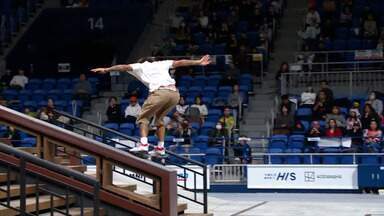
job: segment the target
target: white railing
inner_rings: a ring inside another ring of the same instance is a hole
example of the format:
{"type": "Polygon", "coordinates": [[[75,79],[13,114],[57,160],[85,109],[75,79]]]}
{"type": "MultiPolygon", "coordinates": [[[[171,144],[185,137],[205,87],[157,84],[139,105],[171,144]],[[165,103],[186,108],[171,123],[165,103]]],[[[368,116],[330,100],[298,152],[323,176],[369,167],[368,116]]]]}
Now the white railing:
{"type": "Polygon", "coordinates": [[[351,70],[352,71],[314,72],[293,72],[282,74],[281,79],[281,94],[296,94],[303,90],[309,84],[315,86],[319,84],[322,80],[327,80],[331,87],[343,88],[342,92],[343,91],[348,91],[343,93],[347,93],[349,97],[352,97],[354,93],[361,90],[368,91],[377,89],[381,89],[384,84],[384,70],[355,71],[351,70]]]}
{"type": "Polygon", "coordinates": [[[211,169],[210,170],[210,182],[215,183],[237,183],[244,182],[246,179],[246,165],[242,164],[216,164],[218,165],[213,165],[211,169]]]}
{"type": "Polygon", "coordinates": [[[367,70],[379,70],[383,68],[384,62],[383,60],[376,60],[362,61],[358,60],[360,61],[353,61],[331,62],[304,62],[290,63],[290,71],[293,72],[304,72],[302,71],[309,72],[322,72],[343,71],[355,71],[355,72],[367,70]]]}
{"type": "Polygon", "coordinates": [[[295,60],[296,58],[297,60],[299,56],[305,56],[303,57],[310,56],[322,56],[324,62],[333,62],[333,57],[349,55],[353,55],[356,61],[357,60],[375,60],[384,59],[383,56],[383,50],[381,49],[372,49],[370,50],[345,50],[325,51],[307,51],[295,52],[294,55],[295,60]]]}

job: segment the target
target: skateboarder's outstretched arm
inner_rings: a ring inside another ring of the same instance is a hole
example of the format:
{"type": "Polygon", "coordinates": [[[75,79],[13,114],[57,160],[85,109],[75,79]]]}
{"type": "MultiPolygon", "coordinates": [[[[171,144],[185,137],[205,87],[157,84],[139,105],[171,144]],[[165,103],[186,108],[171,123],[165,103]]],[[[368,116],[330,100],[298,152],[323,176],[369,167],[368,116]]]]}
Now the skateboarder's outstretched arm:
{"type": "Polygon", "coordinates": [[[173,63],[172,67],[175,68],[179,67],[196,66],[205,66],[211,63],[212,61],[210,56],[209,55],[205,55],[199,60],[186,60],[188,59],[180,60],[175,60],[173,63]]]}
{"type": "MultiPolygon", "coordinates": [[[[212,61],[210,56],[209,55],[205,55],[199,60],[189,60],[185,59],[181,60],[177,60],[173,61],[172,67],[174,68],[192,66],[196,66],[200,65],[201,66],[205,66],[211,63],[212,61]]],[[[129,64],[124,64],[122,65],[116,65],[111,67],[105,68],[99,68],[91,69],[92,72],[104,74],[107,73],[114,71],[123,72],[128,72],[133,70],[132,66],[129,64]]]]}

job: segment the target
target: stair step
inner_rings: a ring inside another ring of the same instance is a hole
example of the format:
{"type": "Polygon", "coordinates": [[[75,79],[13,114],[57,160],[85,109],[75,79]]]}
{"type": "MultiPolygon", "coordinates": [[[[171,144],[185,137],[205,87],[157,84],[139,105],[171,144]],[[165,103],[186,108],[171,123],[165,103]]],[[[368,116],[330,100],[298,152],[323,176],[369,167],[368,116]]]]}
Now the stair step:
{"type": "Polygon", "coordinates": [[[188,205],[187,203],[181,203],[177,205],[177,211],[179,214],[184,212],[186,209],[187,211],[188,205]]]}
{"type": "MultiPolygon", "coordinates": [[[[81,209],[79,208],[70,208],[68,212],[69,215],[74,216],[81,216],[81,209]]],[[[83,211],[83,216],[93,216],[94,214],[94,209],[92,208],[84,208],[83,211]]],[[[54,216],[64,216],[67,214],[63,214],[58,212],[54,212],[53,215],[54,216]]],[[[100,209],[99,212],[99,216],[101,216],[105,215],[105,211],[104,209],[100,209]]],[[[49,212],[42,214],[38,214],[41,216],[51,216],[51,213],[49,212]]],[[[61,210],[64,211],[65,213],[65,210],[61,210]]]]}
{"type": "Polygon", "coordinates": [[[85,172],[87,169],[86,165],[68,165],[65,167],[81,172],[85,172]]]}
{"type": "MultiPolygon", "coordinates": [[[[14,198],[15,197],[19,197],[20,195],[20,185],[16,184],[18,185],[10,185],[10,197],[14,198]]],[[[37,188],[35,184],[27,184],[26,187],[26,194],[29,195],[35,193],[37,188]]],[[[1,186],[0,189],[0,199],[4,199],[7,198],[7,193],[2,190],[7,190],[7,186],[1,186]]]]}
{"type": "MultiPolygon", "coordinates": [[[[0,173],[0,183],[4,183],[7,182],[7,175],[8,177],[7,173],[0,173]]],[[[11,173],[10,178],[8,178],[12,181],[14,181],[16,179],[16,175],[11,173]]]]}
{"type": "MultiPolygon", "coordinates": [[[[40,211],[43,211],[49,209],[51,205],[50,200],[50,196],[48,195],[42,195],[44,196],[39,196],[39,201],[38,206],[40,211]]],[[[26,199],[26,211],[29,213],[36,211],[36,197],[31,197],[26,199]]],[[[9,216],[15,216],[20,214],[17,211],[10,209],[4,206],[0,206],[0,215],[9,216]]],[[[60,207],[65,205],[66,201],[63,199],[57,197],[53,197],[53,200],[52,207],[60,207]]],[[[14,208],[20,208],[20,201],[18,200],[12,200],[9,205],[13,207],[14,208]]],[[[75,201],[75,197],[71,196],[67,200],[69,204],[73,204],[75,201]]]]}
{"type": "Polygon", "coordinates": [[[110,186],[103,186],[103,188],[104,188],[115,193],[120,195],[136,201],[141,203],[145,203],[147,205],[158,209],[160,208],[159,204],[159,195],[155,194],[141,194],[125,189],[112,185],[108,185],[110,186]]]}
{"type": "Polygon", "coordinates": [[[54,158],[54,162],[58,164],[65,165],[69,165],[70,163],[70,159],[67,157],[57,156],[54,158]]]}

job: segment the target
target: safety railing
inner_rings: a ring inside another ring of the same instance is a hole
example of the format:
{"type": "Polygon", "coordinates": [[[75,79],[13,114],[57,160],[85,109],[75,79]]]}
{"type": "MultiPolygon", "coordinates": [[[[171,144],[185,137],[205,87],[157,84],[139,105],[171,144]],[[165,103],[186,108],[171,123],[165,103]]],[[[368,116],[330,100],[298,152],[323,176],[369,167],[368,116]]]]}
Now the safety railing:
{"type": "Polygon", "coordinates": [[[384,75],[383,70],[373,70],[369,71],[348,71],[326,72],[291,72],[282,74],[281,79],[281,94],[299,94],[303,91],[306,86],[310,85],[314,86],[319,84],[323,80],[328,81],[329,85],[335,88],[343,88],[345,96],[352,97],[354,93],[362,91],[366,92],[370,90],[381,89],[384,83],[384,75]]]}
{"type": "Polygon", "coordinates": [[[355,72],[373,70],[380,70],[383,68],[384,62],[383,60],[372,60],[362,61],[361,60],[357,61],[333,62],[305,62],[291,63],[290,66],[290,71],[293,72],[322,72],[343,71],[353,71],[355,72]]]}
{"type": "Polygon", "coordinates": [[[315,58],[321,57],[321,61],[326,63],[330,62],[334,62],[334,59],[341,58],[339,57],[351,56],[356,60],[377,60],[384,59],[383,54],[383,50],[381,49],[372,49],[368,50],[344,50],[322,51],[307,51],[295,52],[294,54],[294,58],[297,59],[300,57],[312,56],[315,58]]]}
{"type": "MultiPolygon", "coordinates": [[[[207,184],[208,174],[206,165],[197,161],[192,160],[187,157],[182,156],[168,150],[166,150],[168,157],[152,161],[158,163],[161,165],[173,167],[178,170],[178,179],[177,186],[182,190],[178,190],[178,196],[198,204],[202,206],[204,213],[208,212],[207,184]],[[192,186],[186,184],[193,179],[202,179],[203,184],[201,189],[197,184],[196,180],[192,186]],[[197,195],[198,192],[203,193],[202,200],[197,195]],[[198,167],[198,169],[193,169],[190,167],[198,167]],[[185,175],[186,173],[190,173],[190,175],[185,175]]],[[[51,123],[70,130],[82,135],[99,141],[107,145],[111,146],[120,151],[129,152],[129,149],[135,146],[139,139],[93,123],[59,111],[54,111],[59,115],[69,119],[66,124],[61,121],[54,121],[51,123]]],[[[154,186],[154,182],[140,176],[132,175],[130,172],[126,173],[118,169],[113,169],[113,171],[125,176],[149,185],[154,186]]],[[[155,146],[149,145],[152,149],[155,146]]]]}
{"type": "Polygon", "coordinates": [[[236,183],[242,183],[246,181],[246,165],[242,164],[216,164],[211,167],[210,172],[210,182],[214,184],[223,183],[221,184],[236,183]]]}
{"type": "Polygon", "coordinates": [[[52,215],[55,214],[69,215],[70,208],[75,202],[78,207],[80,214],[83,215],[86,208],[92,208],[94,216],[99,216],[100,204],[100,183],[96,180],[85,175],[65,168],[48,161],[43,160],[21,150],[16,149],[4,144],[0,143],[0,164],[1,172],[5,180],[1,183],[5,186],[0,187],[0,192],[2,201],[0,205],[6,207],[8,211],[2,210],[0,214],[9,215],[39,215],[44,212],[48,212],[52,215]],[[48,200],[48,204],[49,208],[41,209],[43,204],[38,201],[43,199],[48,200]],[[17,195],[19,203],[16,203],[11,197],[17,195]],[[19,188],[19,195],[10,188],[19,188]],[[88,187],[89,191],[84,191],[84,184],[88,187]]]}
{"type": "MultiPolygon", "coordinates": [[[[178,215],[177,198],[177,175],[176,171],[139,158],[96,141],[85,137],[43,121],[27,116],[2,106],[0,106],[0,124],[7,125],[34,136],[36,141],[35,154],[39,157],[50,162],[62,161],[69,168],[74,169],[80,172],[85,172],[87,168],[82,162],[79,156],[83,155],[87,155],[95,161],[96,169],[94,173],[90,173],[94,179],[100,182],[100,201],[102,202],[136,214],[147,215],[178,215]],[[144,176],[152,182],[148,190],[141,185],[137,184],[133,186],[120,185],[115,180],[116,172],[113,170],[119,170],[126,173],[144,176]],[[136,185],[139,190],[146,189],[146,194],[141,194],[136,191],[136,185]]],[[[89,187],[78,187],[89,192],[89,187]]],[[[66,179],[56,178],[66,182],[66,179]]]]}

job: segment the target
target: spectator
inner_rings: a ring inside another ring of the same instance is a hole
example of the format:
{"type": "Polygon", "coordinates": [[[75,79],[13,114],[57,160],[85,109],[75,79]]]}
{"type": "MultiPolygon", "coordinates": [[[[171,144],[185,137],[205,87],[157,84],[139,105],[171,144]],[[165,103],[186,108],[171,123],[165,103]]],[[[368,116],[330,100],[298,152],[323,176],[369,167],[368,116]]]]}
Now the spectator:
{"type": "MultiPolygon", "coordinates": [[[[282,76],[282,74],[289,73],[289,64],[286,62],[282,62],[284,63],[281,63],[280,67],[276,75],[275,79],[278,81],[280,81],[282,76]]],[[[287,81],[288,79],[290,77],[287,77],[287,81]]]]}
{"type": "Polygon", "coordinates": [[[378,126],[380,123],[380,119],[379,115],[378,115],[370,104],[365,104],[364,109],[364,110],[363,114],[361,118],[362,126],[363,129],[368,129],[372,120],[377,122],[378,126]]]}
{"type": "Polygon", "coordinates": [[[192,136],[193,138],[196,134],[194,130],[189,123],[188,120],[182,120],[184,121],[180,124],[179,125],[177,129],[174,133],[174,136],[178,138],[183,138],[184,140],[183,144],[187,145],[191,145],[192,143],[192,136]]]}
{"type": "Polygon", "coordinates": [[[316,94],[313,89],[313,87],[309,85],[305,91],[301,94],[301,105],[303,106],[307,106],[311,107],[315,104],[316,98],[316,94]]]}
{"type": "Polygon", "coordinates": [[[326,116],[327,112],[328,114],[331,108],[331,105],[329,101],[325,92],[321,90],[318,95],[314,106],[313,109],[313,118],[316,120],[325,120],[326,116]]]}
{"type": "Polygon", "coordinates": [[[209,19],[207,15],[202,11],[200,11],[200,15],[198,19],[199,21],[200,26],[202,29],[206,29],[209,23],[209,19]]]}
{"type": "Polygon", "coordinates": [[[332,113],[327,114],[326,117],[325,121],[328,122],[330,121],[328,120],[334,119],[336,121],[337,127],[342,128],[344,128],[346,126],[346,122],[345,118],[341,112],[340,109],[341,108],[337,106],[333,106],[331,112],[332,113]]]}
{"type": "Polygon", "coordinates": [[[25,75],[24,72],[24,70],[20,69],[18,70],[18,74],[14,76],[13,77],[10,82],[9,84],[11,88],[20,89],[24,89],[26,84],[27,84],[29,80],[28,79],[25,75]]]}
{"type": "Polygon", "coordinates": [[[11,126],[7,126],[7,129],[4,135],[3,134],[3,138],[7,139],[7,142],[12,145],[14,145],[18,143],[21,139],[21,137],[19,131],[15,129],[15,128],[11,126]]]}
{"type": "Polygon", "coordinates": [[[235,120],[233,116],[232,117],[230,108],[226,107],[227,108],[224,108],[223,116],[219,119],[219,121],[226,131],[226,132],[230,138],[231,137],[232,131],[235,127],[235,120]]]}
{"type": "MultiPolygon", "coordinates": [[[[320,137],[324,136],[324,132],[320,125],[321,124],[317,121],[313,121],[311,124],[311,126],[306,135],[306,137],[320,137]]],[[[309,139],[306,143],[306,148],[308,152],[317,152],[318,150],[317,141],[309,141],[309,139]]]]}
{"type": "Polygon", "coordinates": [[[353,100],[352,107],[351,106],[350,111],[354,111],[359,119],[361,117],[360,110],[360,102],[356,100],[354,102],[353,100]]]}
{"type": "Polygon", "coordinates": [[[378,124],[376,121],[372,120],[370,123],[369,128],[364,130],[363,132],[364,142],[365,142],[364,149],[365,152],[374,153],[380,152],[381,148],[382,134],[382,132],[378,126],[378,124]]]}
{"type": "Polygon", "coordinates": [[[106,113],[108,120],[106,120],[110,123],[120,123],[121,121],[121,113],[120,106],[117,102],[117,98],[115,97],[110,97],[108,101],[109,103],[106,113]]]}
{"type": "Polygon", "coordinates": [[[177,112],[181,115],[185,115],[186,112],[189,107],[190,106],[186,104],[185,101],[184,97],[182,95],[179,100],[179,102],[176,106],[176,112],[177,112]]]}
{"type": "Polygon", "coordinates": [[[380,116],[383,114],[383,104],[381,100],[377,99],[376,94],[375,92],[371,92],[369,95],[368,100],[364,103],[369,104],[370,104],[377,114],[380,116]]]}
{"type": "Polygon", "coordinates": [[[233,90],[231,94],[228,97],[228,106],[230,106],[234,111],[234,113],[235,117],[239,117],[238,115],[238,111],[239,111],[242,105],[245,98],[244,93],[239,91],[239,84],[238,86],[237,84],[233,86],[233,90]]]}
{"type": "Polygon", "coordinates": [[[190,106],[193,108],[198,108],[200,113],[201,123],[203,123],[205,118],[208,114],[208,110],[206,105],[204,104],[203,103],[200,96],[196,96],[195,99],[195,103],[192,105],[190,106]]]}
{"type": "Polygon", "coordinates": [[[27,106],[25,109],[24,107],[24,114],[29,116],[32,117],[36,117],[36,113],[31,111],[27,106]]]}
{"type": "Polygon", "coordinates": [[[288,107],[289,112],[290,114],[294,114],[294,113],[296,110],[296,104],[289,100],[289,96],[287,95],[282,95],[281,98],[281,105],[279,106],[284,106],[288,107]]]}
{"type": "Polygon", "coordinates": [[[315,25],[313,24],[317,25],[320,24],[321,21],[319,13],[316,11],[314,7],[310,7],[306,15],[305,20],[305,24],[308,25],[315,25]]]}
{"type": "Polygon", "coordinates": [[[360,130],[362,128],[362,124],[361,121],[358,116],[355,110],[351,109],[349,113],[349,115],[346,121],[346,130],[349,131],[355,129],[355,128],[357,125],[360,130]]]}
{"type": "Polygon", "coordinates": [[[216,124],[216,129],[209,134],[210,139],[209,140],[209,145],[212,146],[223,146],[223,145],[228,139],[228,132],[220,121],[216,124]]]}
{"type": "Polygon", "coordinates": [[[296,121],[292,130],[292,134],[301,134],[305,133],[305,128],[301,121],[296,121]]]}
{"type": "Polygon", "coordinates": [[[345,6],[340,14],[340,20],[339,22],[341,26],[347,27],[351,27],[352,23],[352,15],[351,8],[348,6],[346,6],[346,8],[345,6]]]}
{"type": "Polygon", "coordinates": [[[248,143],[248,141],[251,139],[244,136],[240,136],[242,137],[239,137],[239,141],[238,144],[234,145],[234,148],[233,146],[235,160],[241,161],[239,162],[242,164],[248,164],[252,163],[252,152],[251,148],[248,143]]]}
{"type": "Polygon", "coordinates": [[[50,121],[56,120],[60,117],[53,111],[55,110],[54,103],[53,99],[49,98],[47,102],[47,106],[41,109],[39,115],[38,113],[38,117],[42,120],[51,122],[50,121]]]}
{"type": "Polygon", "coordinates": [[[9,86],[10,82],[12,79],[11,70],[8,69],[4,72],[6,73],[2,76],[1,77],[0,81],[1,83],[1,87],[3,88],[9,86]]]}
{"type": "Polygon", "coordinates": [[[332,101],[333,101],[334,97],[333,96],[333,91],[329,88],[328,81],[324,80],[323,79],[320,83],[320,91],[324,91],[325,95],[326,93],[327,99],[327,100],[332,101]]]}
{"type": "Polygon", "coordinates": [[[365,20],[363,22],[363,34],[364,38],[370,39],[374,39],[378,36],[378,32],[377,23],[375,19],[372,14],[369,14],[365,20]]]}
{"type": "Polygon", "coordinates": [[[229,86],[233,87],[234,85],[238,84],[238,82],[231,73],[227,74],[223,79],[222,78],[220,82],[220,86],[229,86]]]}
{"type": "Polygon", "coordinates": [[[285,106],[287,105],[282,105],[280,109],[280,113],[278,114],[276,118],[275,123],[274,133],[279,134],[289,134],[294,125],[294,118],[292,114],[290,114],[289,107],[285,106]]]}
{"type": "Polygon", "coordinates": [[[79,82],[74,85],[73,91],[75,95],[74,97],[76,100],[80,100],[83,101],[86,106],[90,104],[89,102],[92,91],[92,87],[90,83],[87,79],[85,75],[86,74],[81,74],[79,78],[79,82]]]}
{"type": "Polygon", "coordinates": [[[325,133],[325,136],[329,138],[338,137],[342,137],[343,135],[343,133],[341,129],[337,127],[337,123],[335,119],[331,119],[328,121],[328,125],[327,128],[328,128],[325,133]]]}
{"type": "Polygon", "coordinates": [[[137,101],[137,97],[133,96],[130,97],[130,102],[128,106],[126,107],[125,112],[125,116],[124,114],[125,120],[126,122],[131,123],[135,123],[137,118],[139,115],[141,111],[141,107],[137,101]]]}

